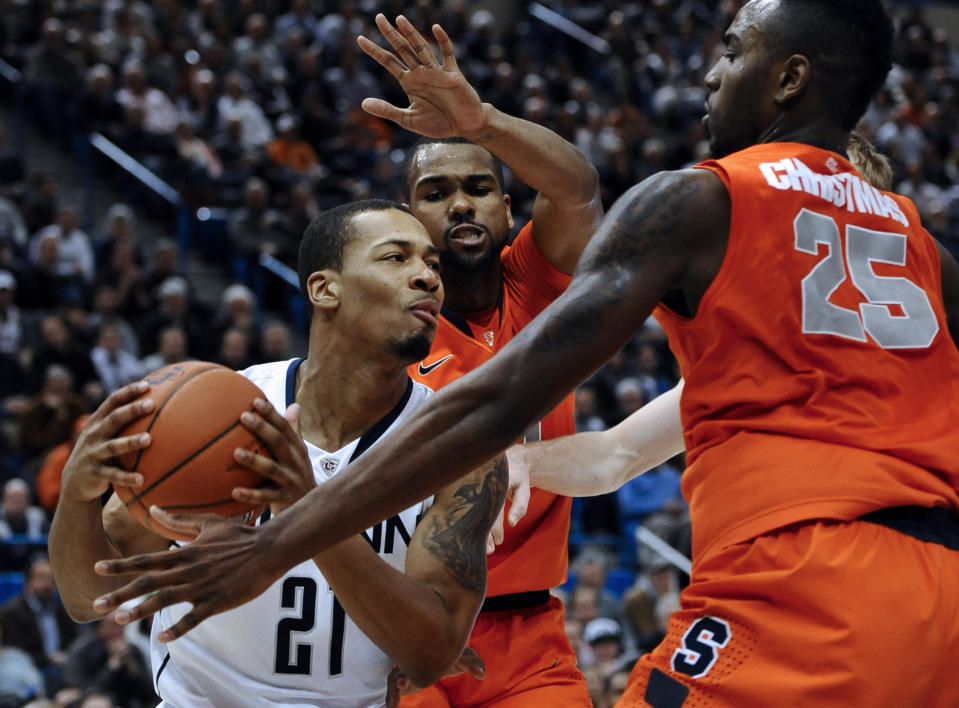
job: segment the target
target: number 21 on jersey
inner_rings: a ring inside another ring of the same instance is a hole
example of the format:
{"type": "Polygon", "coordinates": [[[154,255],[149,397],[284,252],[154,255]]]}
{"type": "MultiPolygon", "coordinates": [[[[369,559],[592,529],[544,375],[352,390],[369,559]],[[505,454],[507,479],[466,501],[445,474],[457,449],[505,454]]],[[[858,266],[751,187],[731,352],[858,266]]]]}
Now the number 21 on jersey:
{"type": "Polygon", "coordinates": [[[817,256],[819,243],[827,246],[827,253],[802,280],[802,331],[807,334],[827,334],[862,342],[867,341],[867,334],[881,347],[887,349],[924,348],[931,344],[939,330],[939,324],[926,292],[907,278],[876,275],[872,263],[882,263],[905,266],[907,240],[905,234],[876,231],[853,225],[846,225],[844,250],[837,222],[833,218],[804,208],[794,220],[795,250],[817,256]],[[828,299],[848,277],[867,301],[859,305],[858,311],[833,304],[828,299]],[[889,305],[899,307],[904,315],[894,315],[890,310],[889,305]]]}

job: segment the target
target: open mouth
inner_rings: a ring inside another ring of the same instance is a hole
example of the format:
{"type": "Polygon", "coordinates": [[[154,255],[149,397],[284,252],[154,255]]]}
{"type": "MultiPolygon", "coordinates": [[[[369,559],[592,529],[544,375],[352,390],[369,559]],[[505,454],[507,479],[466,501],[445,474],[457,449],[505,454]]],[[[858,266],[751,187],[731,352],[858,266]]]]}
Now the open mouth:
{"type": "Polygon", "coordinates": [[[423,300],[413,305],[411,309],[413,314],[420,319],[433,327],[437,326],[438,322],[439,306],[438,302],[432,299],[423,300]]]}
{"type": "Polygon", "coordinates": [[[461,224],[449,230],[447,236],[449,241],[453,242],[466,246],[476,246],[481,244],[485,241],[486,234],[485,230],[478,226],[471,224],[461,224]]]}

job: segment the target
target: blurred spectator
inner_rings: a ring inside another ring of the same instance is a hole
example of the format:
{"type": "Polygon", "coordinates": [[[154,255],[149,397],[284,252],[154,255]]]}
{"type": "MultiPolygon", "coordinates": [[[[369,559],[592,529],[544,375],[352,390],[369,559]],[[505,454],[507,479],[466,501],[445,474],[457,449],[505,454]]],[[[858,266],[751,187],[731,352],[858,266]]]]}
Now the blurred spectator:
{"type": "Polygon", "coordinates": [[[28,567],[23,592],[0,606],[0,629],[6,645],[15,646],[25,651],[44,675],[47,695],[54,695],[62,684],[61,672],[66,659],[65,648],[81,634],[82,627],[71,620],[59,599],[49,560],[43,556],[36,556],[28,567]]]}
{"type": "Polygon", "coordinates": [[[22,572],[26,570],[29,557],[38,546],[44,544],[49,526],[47,516],[43,509],[30,503],[30,485],[22,478],[13,478],[4,483],[0,505],[0,562],[0,570],[7,572],[22,572]],[[26,542],[10,542],[13,536],[26,537],[26,542]]]}
{"type": "Polygon", "coordinates": [[[122,86],[116,93],[117,100],[129,117],[133,110],[143,115],[142,127],[149,133],[160,135],[168,135],[173,132],[177,121],[177,110],[172,101],[162,89],[148,85],[145,67],[139,60],[131,59],[124,63],[122,73],[122,86]]]}
{"type": "Polygon", "coordinates": [[[575,557],[570,565],[570,575],[575,577],[576,588],[585,587],[592,588],[595,592],[597,616],[613,619],[618,623],[623,619],[618,597],[604,588],[611,564],[609,556],[597,547],[585,546],[575,557]]]}
{"type": "Polygon", "coordinates": [[[84,135],[97,132],[114,142],[121,142],[122,138],[121,132],[124,124],[124,109],[117,100],[114,89],[116,81],[113,69],[108,64],[98,63],[86,70],[83,86],[77,91],[69,110],[74,130],[84,135]]]}
{"type": "Polygon", "coordinates": [[[216,362],[236,370],[242,370],[256,362],[250,355],[250,342],[247,333],[235,327],[227,329],[222,333],[216,362]]]}
{"type": "Polygon", "coordinates": [[[23,330],[24,326],[23,318],[19,309],[14,303],[14,297],[16,289],[16,282],[12,274],[5,270],[0,270],[0,353],[13,357],[17,357],[23,344],[24,334],[23,330]]]}
{"type": "Polygon", "coordinates": [[[146,268],[142,279],[145,288],[151,293],[155,292],[166,279],[176,276],[184,278],[184,270],[180,262],[179,246],[175,240],[168,238],[159,238],[154,245],[153,256],[146,268]]]}
{"type": "Polygon", "coordinates": [[[71,386],[76,386],[75,390],[80,391],[88,384],[97,380],[96,372],[89,358],[89,352],[78,343],[63,317],[57,314],[50,314],[43,317],[40,322],[41,341],[31,357],[30,368],[30,385],[35,391],[48,382],[49,373],[48,368],[51,364],[59,364],[66,368],[71,376],[71,386]]]}
{"type": "Polygon", "coordinates": [[[585,627],[583,633],[583,639],[590,647],[596,664],[602,669],[604,677],[622,662],[624,655],[625,647],[622,629],[617,621],[604,617],[600,617],[589,622],[585,627]]]}
{"type": "Polygon", "coordinates": [[[55,222],[40,229],[32,238],[30,244],[30,260],[35,260],[40,247],[40,242],[52,235],[57,238],[57,260],[56,271],[58,275],[66,277],[80,276],[85,284],[92,283],[95,272],[95,260],[92,246],[89,236],[79,228],[76,210],[73,206],[64,205],[59,208],[55,222]]]}
{"type": "Polygon", "coordinates": [[[64,138],[67,125],[63,120],[63,106],[67,105],[70,97],[79,84],[83,64],[76,52],[64,42],[65,29],[62,20],[49,16],[43,23],[40,41],[27,50],[24,79],[28,87],[30,100],[38,124],[48,136],[64,138]]]}
{"type": "Polygon", "coordinates": [[[109,265],[112,259],[114,249],[119,242],[129,242],[133,244],[135,255],[135,259],[138,263],[142,260],[138,253],[135,239],[136,219],[132,208],[127,204],[119,202],[111,205],[108,209],[104,218],[102,230],[97,234],[93,241],[94,259],[98,271],[109,265]]]}
{"type": "Polygon", "coordinates": [[[273,137],[273,131],[268,118],[258,104],[249,97],[249,80],[240,71],[232,71],[227,76],[225,82],[225,93],[218,98],[217,108],[220,120],[224,127],[230,119],[239,119],[240,141],[245,150],[261,148],[273,137]]]}
{"type": "MultiPolygon", "coordinates": [[[[284,168],[294,173],[304,173],[318,165],[318,156],[310,144],[299,137],[297,122],[293,115],[287,113],[280,116],[276,122],[276,136],[266,144],[266,152],[269,159],[277,168],[284,168]]],[[[284,184],[293,181],[292,175],[285,175],[281,172],[273,179],[284,184]]]]}
{"type": "Polygon", "coordinates": [[[216,339],[221,340],[224,333],[230,329],[237,329],[245,334],[250,348],[250,354],[259,359],[259,346],[262,336],[261,330],[257,319],[257,308],[256,299],[252,291],[244,285],[235,282],[224,289],[220,299],[220,307],[210,325],[216,339]]]}
{"type": "Polygon", "coordinates": [[[158,345],[158,335],[165,327],[178,326],[186,332],[188,342],[187,351],[198,358],[204,358],[210,355],[209,336],[209,320],[193,303],[189,286],[186,280],[178,276],[173,276],[163,281],[157,291],[158,307],[140,320],[140,335],[141,351],[155,351],[158,345]]]}
{"type": "Polygon", "coordinates": [[[26,225],[20,210],[16,203],[7,197],[0,196],[0,241],[6,241],[13,245],[18,253],[25,253],[28,245],[28,235],[26,225]]]}
{"type": "Polygon", "coordinates": [[[185,331],[179,326],[171,325],[163,329],[159,335],[159,342],[157,351],[144,358],[140,364],[145,374],[167,365],[177,363],[188,359],[187,338],[185,331]]]}
{"type": "Polygon", "coordinates": [[[114,697],[110,692],[102,690],[98,688],[84,690],[74,706],[73,704],[68,708],[127,708],[122,704],[117,704],[114,697]]]}
{"type": "Polygon", "coordinates": [[[214,73],[207,68],[201,68],[192,72],[188,78],[188,90],[177,97],[177,104],[181,120],[186,120],[196,135],[209,139],[213,136],[219,123],[219,116],[217,107],[216,92],[217,85],[214,73]]]}
{"type": "Polygon", "coordinates": [[[33,697],[44,695],[45,691],[44,679],[41,673],[34,663],[29,654],[17,647],[5,644],[2,635],[2,627],[0,627],[0,704],[7,705],[6,698],[10,697],[14,699],[13,705],[19,705],[33,697]]]}
{"type": "Polygon", "coordinates": [[[619,701],[623,694],[627,685],[631,667],[626,667],[618,668],[607,675],[604,684],[604,696],[609,706],[613,706],[619,701]]]}
{"type": "Polygon", "coordinates": [[[139,353],[139,341],[133,326],[119,314],[119,301],[116,287],[111,284],[101,283],[96,286],[93,296],[92,308],[87,319],[88,326],[97,332],[104,323],[109,322],[113,324],[118,328],[120,336],[120,348],[136,357],[139,353]]]}
{"type": "Polygon", "coordinates": [[[173,181],[183,197],[193,204],[203,204],[215,201],[215,193],[216,183],[222,175],[223,167],[219,157],[211,146],[202,138],[196,135],[189,121],[182,117],[177,123],[174,133],[174,143],[179,162],[178,168],[174,174],[173,181]]]}
{"type": "MultiPolygon", "coordinates": [[[[26,168],[23,152],[23,146],[8,147],[7,130],[0,124],[0,196],[16,202],[22,199],[25,186],[26,168]]],[[[0,239],[4,232],[0,229],[0,239]]]]}
{"type": "Polygon", "coordinates": [[[48,234],[38,242],[35,257],[29,260],[24,270],[18,299],[21,306],[26,310],[53,311],[62,303],[81,301],[84,290],[84,285],[80,276],[62,276],[57,272],[58,260],[58,238],[53,234],[48,234]]]}
{"type": "Polygon", "coordinates": [[[285,211],[285,220],[284,229],[291,239],[299,240],[305,232],[310,223],[323,212],[314,194],[310,183],[305,180],[297,180],[290,189],[290,205],[285,211]]]}
{"type": "Polygon", "coordinates": [[[141,708],[155,705],[157,701],[152,685],[152,677],[148,661],[136,646],[130,643],[124,635],[123,626],[118,624],[111,613],[96,621],[94,631],[79,637],[69,646],[64,674],[65,680],[84,689],[94,689],[107,692],[126,708],[141,708]]]}
{"type": "Polygon", "coordinates": [[[103,323],[100,327],[96,346],[91,350],[90,358],[107,395],[130,382],[139,379],[144,372],[138,359],[131,353],[121,348],[121,341],[120,330],[115,323],[108,321],[103,323]]]}
{"type": "Polygon", "coordinates": [[[114,242],[109,262],[99,269],[95,285],[98,289],[102,285],[110,285],[115,289],[117,304],[117,312],[130,321],[136,321],[153,308],[154,300],[136,259],[136,245],[132,239],[121,239],[114,242]]]}
{"type": "Polygon", "coordinates": [[[260,356],[263,361],[281,361],[293,357],[291,346],[291,334],[289,326],[279,321],[274,321],[269,323],[264,327],[261,339],[260,356]]]}
{"type": "Polygon", "coordinates": [[[32,173],[28,178],[21,204],[21,211],[29,234],[34,234],[42,228],[54,222],[56,218],[58,200],[56,183],[51,175],[45,172],[38,171],[32,173]]]}
{"type": "Polygon", "coordinates": [[[72,450],[89,416],[85,414],[76,419],[70,439],[53,447],[44,457],[36,476],[35,483],[38,503],[47,513],[50,519],[56,508],[61,488],[62,472],[72,450]]]}
{"type": "Polygon", "coordinates": [[[286,232],[282,214],[270,206],[270,189],[264,180],[254,177],[245,184],[243,206],[233,211],[230,215],[227,228],[227,239],[233,254],[233,280],[248,281],[252,276],[253,269],[257,267],[260,254],[269,254],[289,264],[294,253],[300,237],[294,239],[286,232]]]}
{"type": "Polygon", "coordinates": [[[69,370],[60,364],[52,363],[47,366],[43,386],[40,391],[28,398],[19,416],[19,446],[28,461],[39,461],[38,456],[43,455],[56,445],[69,439],[76,419],[84,412],[83,401],[73,390],[73,378],[69,370]]]}
{"type": "Polygon", "coordinates": [[[599,408],[595,391],[590,385],[582,385],[575,391],[575,426],[576,432],[600,431],[608,428],[605,422],[599,415],[599,408]]]}

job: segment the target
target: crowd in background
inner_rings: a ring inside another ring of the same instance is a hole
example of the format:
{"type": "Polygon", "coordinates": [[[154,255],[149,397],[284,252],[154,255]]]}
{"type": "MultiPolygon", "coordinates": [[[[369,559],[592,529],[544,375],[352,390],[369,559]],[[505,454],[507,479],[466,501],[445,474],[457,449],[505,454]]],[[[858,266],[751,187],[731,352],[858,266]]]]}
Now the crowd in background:
{"type": "MultiPolygon", "coordinates": [[[[702,125],[705,74],[722,50],[721,34],[741,4],[735,0],[554,1],[542,3],[605,42],[606,52],[585,45],[516,7],[509,21],[461,0],[133,0],[0,0],[0,59],[19,71],[27,120],[72,161],[85,135],[100,133],[179,191],[188,205],[216,207],[227,214],[221,264],[228,286],[212,302],[199,298],[175,239],[143,240],[139,223],[154,216],[149,194],[129,189],[129,178],[101,166],[99,177],[131,197],[110,207],[100,223],[84,223],[74,194],[64,194],[54,174],[35,170],[25,154],[0,130],[0,535],[0,572],[20,573],[24,588],[0,609],[0,694],[11,706],[43,693],[64,705],[149,705],[152,695],[141,627],[125,633],[107,619],[93,628],[72,627],[58,608],[48,562],[38,556],[59,491],[59,476],[83,420],[109,392],[159,366],[189,358],[211,359],[235,368],[296,354],[290,324],[262,317],[251,279],[261,252],[294,266],[296,246],[305,226],[326,207],[371,196],[403,200],[403,151],[416,137],[361,111],[359,102],[369,95],[405,105],[403,93],[355,44],[357,34],[378,39],[372,16],[405,14],[422,31],[439,22],[454,41],[460,66],[483,99],[510,113],[548,126],[578,146],[598,169],[607,208],[627,187],[662,169],[680,168],[708,156],[702,125]],[[11,623],[16,610],[36,619],[36,643],[16,649],[24,633],[11,623]]],[[[634,480],[616,494],[576,502],[571,543],[576,552],[567,586],[568,628],[600,708],[625,680],[623,669],[657,641],[685,579],[671,564],[634,541],[640,523],[688,553],[688,523],[679,490],[681,458],[634,480]],[[626,583],[610,584],[609,572],[628,570],[626,583]]],[[[898,191],[914,199],[929,230],[959,254],[959,54],[943,30],[930,25],[917,8],[894,7],[898,36],[895,69],[859,129],[892,159],[898,191]]],[[[599,430],[616,423],[676,383],[677,372],[661,330],[652,321],[575,395],[577,430],[599,430]]],[[[518,227],[529,218],[534,193],[506,174],[518,227]]]]}

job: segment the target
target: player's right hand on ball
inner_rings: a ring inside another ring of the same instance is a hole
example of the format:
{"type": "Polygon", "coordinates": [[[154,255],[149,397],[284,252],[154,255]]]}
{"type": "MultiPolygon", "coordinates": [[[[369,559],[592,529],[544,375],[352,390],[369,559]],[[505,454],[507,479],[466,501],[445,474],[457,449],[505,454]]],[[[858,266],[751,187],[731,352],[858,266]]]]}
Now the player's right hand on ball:
{"type": "Polygon", "coordinates": [[[299,404],[291,404],[283,416],[266,400],[259,398],[254,400],[255,413],[244,413],[241,417],[241,424],[259,438],[271,452],[272,459],[241,448],[235,449],[234,458],[237,463],[261,475],[270,481],[269,485],[256,488],[237,488],[233,490],[233,498],[239,501],[256,505],[270,504],[272,514],[276,515],[308,493],[316,484],[315,478],[307,449],[301,437],[299,425],[299,404]]]}
{"type": "Polygon", "coordinates": [[[88,502],[98,498],[114,484],[136,487],[143,484],[142,474],[123,471],[114,460],[121,455],[145,448],[150,444],[150,435],[145,433],[129,436],[116,437],[129,423],[152,412],[154,403],[150,398],[138,398],[149,390],[149,384],[140,381],[126,385],[112,393],[89,418],[76,442],[63,470],[61,497],[75,501],[88,502]]]}

